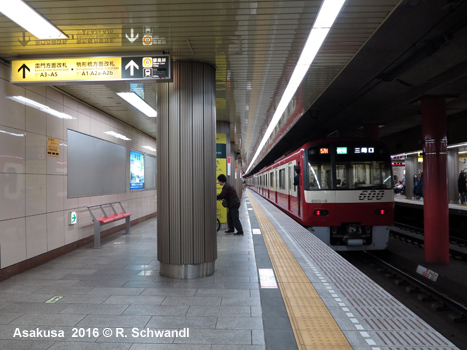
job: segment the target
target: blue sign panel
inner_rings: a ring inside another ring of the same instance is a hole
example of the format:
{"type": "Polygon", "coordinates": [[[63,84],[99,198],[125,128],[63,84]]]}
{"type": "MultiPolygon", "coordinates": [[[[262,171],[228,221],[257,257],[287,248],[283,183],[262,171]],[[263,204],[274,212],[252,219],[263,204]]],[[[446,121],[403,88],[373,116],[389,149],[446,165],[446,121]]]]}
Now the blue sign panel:
{"type": "Polygon", "coordinates": [[[141,153],[133,151],[130,151],[130,190],[144,189],[144,155],[141,153]]]}

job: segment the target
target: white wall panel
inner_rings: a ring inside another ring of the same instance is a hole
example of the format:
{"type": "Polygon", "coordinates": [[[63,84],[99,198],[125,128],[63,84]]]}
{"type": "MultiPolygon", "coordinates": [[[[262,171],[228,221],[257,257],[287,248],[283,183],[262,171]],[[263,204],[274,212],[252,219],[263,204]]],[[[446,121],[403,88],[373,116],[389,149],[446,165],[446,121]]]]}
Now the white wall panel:
{"type": "MultiPolygon", "coordinates": [[[[9,68],[0,63],[0,154],[0,227],[1,267],[3,268],[70,243],[93,235],[93,225],[86,206],[111,201],[123,201],[124,207],[132,213],[132,220],[155,212],[157,191],[151,190],[130,192],[128,182],[124,193],[103,195],[90,197],[68,198],[67,194],[68,174],[68,165],[67,128],[89,135],[95,135],[101,138],[107,137],[110,142],[125,146],[127,153],[125,164],[125,179],[129,182],[129,148],[149,154],[140,145],[156,147],[155,140],[125,124],[64,95],[59,91],[49,87],[30,86],[26,88],[9,84],[9,68]],[[61,119],[7,98],[15,95],[27,97],[69,115],[74,119],[61,119]],[[60,143],[60,157],[47,156],[47,137],[58,138],[60,143]],[[67,217],[69,209],[78,209],[78,223],[73,226],[68,225],[67,217]],[[131,141],[120,140],[102,133],[108,130],[112,130],[131,137],[131,141]]],[[[123,220],[113,225],[124,224],[123,220]]]]}

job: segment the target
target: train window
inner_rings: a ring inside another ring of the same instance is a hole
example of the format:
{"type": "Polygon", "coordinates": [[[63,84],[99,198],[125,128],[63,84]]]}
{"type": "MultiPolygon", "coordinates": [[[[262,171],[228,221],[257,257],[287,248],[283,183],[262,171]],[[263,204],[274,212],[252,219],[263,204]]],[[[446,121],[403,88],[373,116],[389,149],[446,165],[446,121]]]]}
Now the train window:
{"type": "Polygon", "coordinates": [[[279,188],[283,190],[285,189],[285,179],[286,181],[285,172],[285,168],[279,170],[279,188]]]}
{"type": "Polygon", "coordinates": [[[274,174],[272,171],[270,174],[270,185],[271,189],[274,189],[274,174]]]}
{"type": "Polygon", "coordinates": [[[341,189],[378,188],[382,189],[387,188],[392,188],[392,174],[389,161],[348,161],[342,162],[340,161],[336,163],[336,179],[337,189],[341,189]]]}
{"type": "Polygon", "coordinates": [[[332,167],[330,149],[329,145],[321,145],[307,148],[307,169],[304,169],[305,184],[305,189],[312,190],[325,190],[332,189],[332,167]]]}
{"type": "Polygon", "coordinates": [[[332,167],[330,162],[325,164],[319,163],[312,163],[308,162],[308,190],[324,190],[332,188],[332,167]]]}

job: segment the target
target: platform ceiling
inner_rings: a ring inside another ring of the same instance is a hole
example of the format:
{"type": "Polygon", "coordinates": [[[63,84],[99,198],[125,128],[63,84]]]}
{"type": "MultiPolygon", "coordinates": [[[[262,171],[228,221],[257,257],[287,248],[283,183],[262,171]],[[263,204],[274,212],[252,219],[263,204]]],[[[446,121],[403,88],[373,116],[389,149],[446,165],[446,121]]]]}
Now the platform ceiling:
{"type": "MultiPolygon", "coordinates": [[[[193,60],[209,63],[216,67],[217,120],[231,123],[231,135],[245,171],[251,161],[285,88],[323,1],[131,0],[26,0],[31,6],[73,39],[63,42],[39,41],[0,13],[0,58],[7,62],[16,59],[43,57],[142,56],[152,53],[169,52],[174,60],[193,60]],[[143,45],[143,35],[152,35],[152,45],[143,45]],[[83,39],[95,38],[94,43],[83,39]]],[[[441,0],[347,0],[327,38],[262,154],[256,163],[258,169],[264,165],[264,161],[275,158],[304,142],[329,135],[362,136],[362,125],[375,124],[380,126],[380,136],[389,142],[394,151],[402,147],[405,132],[419,128],[421,124],[419,99],[426,95],[446,97],[448,119],[455,120],[465,118],[467,106],[467,1],[441,0]]],[[[130,90],[129,82],[87,84],[83,83],[55,86],[60,90],[156,138],[156,119],[147,117],[119,98],[115,93],[130,90]]],[[[155,91],[159,83],[146,83],[142,86],[148,103],[155,106],[155,91]]]]}

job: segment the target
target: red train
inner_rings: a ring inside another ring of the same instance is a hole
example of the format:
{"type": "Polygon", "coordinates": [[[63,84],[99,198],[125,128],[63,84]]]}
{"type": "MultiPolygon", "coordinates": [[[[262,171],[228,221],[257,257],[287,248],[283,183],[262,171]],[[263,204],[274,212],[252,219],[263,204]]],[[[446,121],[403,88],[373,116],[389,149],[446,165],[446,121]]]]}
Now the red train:
{"type": "Polygon", "coordinates": [[[248,186],[292,217],[328,245],[337,251],[354,250],[381,250],[387,247],[389,236],[389,226],[393,224],[394,216],[394,199],[390,156],[381,142],[373,140],[336,138],[311,142],[306,144],[299,149],[281,158],[257,173],[244,179],[248,186]]]}

